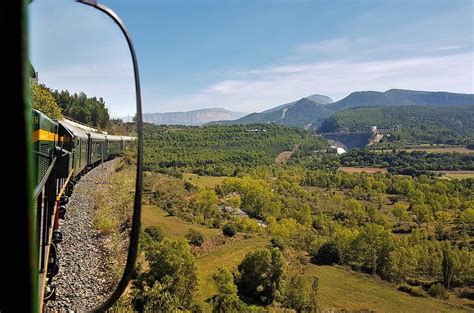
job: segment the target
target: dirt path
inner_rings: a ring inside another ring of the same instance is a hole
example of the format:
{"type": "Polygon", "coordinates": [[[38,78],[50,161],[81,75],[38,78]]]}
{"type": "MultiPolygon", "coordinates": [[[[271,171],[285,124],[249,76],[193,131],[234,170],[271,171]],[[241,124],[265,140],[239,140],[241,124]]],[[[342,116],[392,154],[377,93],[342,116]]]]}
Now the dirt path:
{"type": "Polygon", "coordinates": [[[300,144],[299,142],[294,148],[293,150],[289,151],[283,151],[276,157],[275,162],[278,164],[285,164],[291,157],[295,151],[299,148],[300,144]]]}

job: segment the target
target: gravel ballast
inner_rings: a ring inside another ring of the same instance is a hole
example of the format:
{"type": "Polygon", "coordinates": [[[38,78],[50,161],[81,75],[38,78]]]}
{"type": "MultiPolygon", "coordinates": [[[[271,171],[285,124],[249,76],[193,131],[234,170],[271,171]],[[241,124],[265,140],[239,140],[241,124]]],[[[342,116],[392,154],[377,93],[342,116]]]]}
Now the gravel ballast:
{"type": "Polygon", "coordinates": [[[59,312],[82,311],[90,310],[107,298],[113,290],[113,286],[111,274],[112,264],[110,264],[110,255],[112,251],[109,238],[100,234],[94,227],[95,207],[94,194],[103,189],[107,193],[107,185],[110,181],[111,176],[115,173],[115,165],[120,161],[116,159],[98,166],[83,176],[75,186],[73,193],[68,204],[65,220],[60,220],[60,229],[63,234],[63,241],[59,245],[59,274],[53,278],[53,283],[56,287],[56,300],[48,302],[46,307],[48,312],[59,312]]]}

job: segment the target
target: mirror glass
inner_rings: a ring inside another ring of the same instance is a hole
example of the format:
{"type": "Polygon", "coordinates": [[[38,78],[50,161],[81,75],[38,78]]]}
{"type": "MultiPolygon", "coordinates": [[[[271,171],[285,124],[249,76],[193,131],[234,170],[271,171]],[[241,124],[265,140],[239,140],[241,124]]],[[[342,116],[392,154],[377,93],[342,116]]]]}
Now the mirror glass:
{"type": "Polygon", "coordinates": [[[90,6],[71,1],[38,1],[29,4],[29,43],[30,79],[32,102],[32,145],[36,177],[34,182],[35,218],[39,268],[38,287],[40,298],[45,298],[39,305],[54,311],[88,311],[101,303],[113,292],[123,273],[127,255],[135,190],[136,168],[136,125],[134,121],[136,109],[133,63],[125,37],[111,18],[90,6]]]}

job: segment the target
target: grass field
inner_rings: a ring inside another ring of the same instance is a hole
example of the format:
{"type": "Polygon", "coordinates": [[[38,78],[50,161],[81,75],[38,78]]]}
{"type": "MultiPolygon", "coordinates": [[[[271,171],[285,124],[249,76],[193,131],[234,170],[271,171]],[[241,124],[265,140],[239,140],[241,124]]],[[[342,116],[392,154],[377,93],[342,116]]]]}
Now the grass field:
{"type": "Polygon", "coordinates": [[[212,280],[212,275],[220,267],[233,271],[237,269],[238,264],[242,261],[246,254],[252,250],[263,247],[269,243],[269,239],[263,236],[260,236],[234,242],[230,245],[225,246],[220,249],[206,255],[197,258],[198,278],[198,290],[195,295],[195,300],[202,305],[206,312],[211,309],[205,300],[215,294],[216,294],[216,290],[212,280]]]}
{"type": "Polygon", "coordinates": [[[358,273],[332,266],[323,266],[309,265],[305,275],[307,278],[315,275],[319,277],[319,299],[320,307],[326,310],[335,309],[344,309],[350,311],[354,311],[367,310],[363,312],[459,312],[463,312],[463,310],[447,304],[432,298],[426,298],[414,297],[406,293],[397,290],[387,283],[382,282],[358,273]]]}
{"type": "Polygon", "coordinates": [[[226,176],[215,177],[211,176],[201,176],[196,174],[188,173],[184,173],[183,175],[183,179],[191,183],[195,186],[201,189],[208,187],[212,188],[222,183],[228,177],[226,176]]]}
{"type": "Polygon", "coordinates": [[[221,232],[217,229],[208,228],[200,225],[190,223],[182,220],[174,216],[167,215],[169,214],[158,207],[151,205],[142,205],[142,218],[141,220],[143,229],[148,226],[155,225],[161,227],[165,234],[172,239],[183,238],[185,237],[185,235],[190,228],[197,230],[204,234],[204,236],[210,236],[217,235],[221,232]]]}
{"type": "Polygon", "coordinates": [[[450,153],[455,152],[459,153],[468,154],[474,153],[474,150],[471,150],[464,147],[414,147],[416,148],[403,149],[399,149],[401,150],[410,152],[411,151],[423,151],[431,153],[450,153]]]}
{"type": "Polygon", "coordinates": [[[461,179],[474,178],[474,171],[448,171],[445,170],[441,171],[434,171],[434,172],[443,174],[442,178],[449,179],[461,179]]]}
{"type": "MultiPolygon", "coordinates": [[[[308,279],[308,283],[314,275],[319,276],[319,304],[323,311],[328,311],[335,309],[342,309],[350,311],[368,310],[378,312],[461,312],[462,310],[432,298],[417,298],[397,290],[391,285],[363,274],[332,266],[318,266],[309,264],[304,267],[304,277],[308,279]]],[[[254,235],[247,239],[242,238],[230,242],[196,258],[198,273],[198,289],[195,294],[195,301],[201,304],[204,311],[209,313],[211,309],[205,300],[215,294],[216,291],[212,281],[212,275],[220,266],[233,271],[236,270],[237,266],[249,251],[263,247],[269,243],[269,237],[262,235],[254,235]]],[[[154,225],[160,226],[168,237],[175,239],[184,237],[190,227],[203,233],[206,237],[219,236],[219,230],[189,223],[169,215],[158,207],[150,205],[144,205],[142,215],[143,227],[154,225]]]]}
{"type": "Polygon", "coordinates": [[[375,173],[379,172],[382,173],[387,173],[387,169],[386,168],[368,167],[340,167],[339,169],[344,172],[349,173],[360,173],[364,172],[369,173],[375,173]]]}

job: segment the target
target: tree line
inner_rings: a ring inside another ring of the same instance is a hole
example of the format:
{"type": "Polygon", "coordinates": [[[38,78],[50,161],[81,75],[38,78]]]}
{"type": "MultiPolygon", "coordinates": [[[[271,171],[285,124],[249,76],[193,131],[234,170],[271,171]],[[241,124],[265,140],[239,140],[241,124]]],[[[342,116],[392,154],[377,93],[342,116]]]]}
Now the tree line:
{"type": "Polygon", "coordinates": [[[104,100],[100,97],[89,97],[83,92],[71,94],[66,90],[59,91],[57,90],[52,90],[43,84],[38,84],[32,80],[31,83],[32,107],[39,110],[54,119],[60,119],[65,116],[100,129],[105,129],[109,126],[110,118],[109,113],[104,100]]]}

